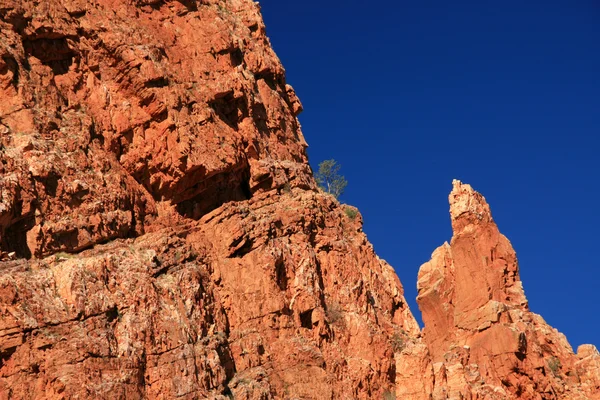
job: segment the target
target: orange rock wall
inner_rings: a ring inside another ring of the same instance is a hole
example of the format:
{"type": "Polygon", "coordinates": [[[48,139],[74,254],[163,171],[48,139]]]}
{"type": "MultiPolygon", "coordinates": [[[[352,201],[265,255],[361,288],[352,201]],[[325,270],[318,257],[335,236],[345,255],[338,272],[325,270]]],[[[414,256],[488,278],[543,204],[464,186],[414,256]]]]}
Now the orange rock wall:
{"type": "Polygon", "coordinates": [[[508,240],[497,231],[485,198],[457,181],[450,198],[454,238],[437,250],[419,272],[419,304],[426,325],[422,333],[404,300],[402,287],[392,267],[377,257],[362,230],[361,215],[317,189],[305,152],[307,146],[296,117],[303,109],[268,41],[257,3],[249,0],[161,0],[29,1],[0,0],[0,398],[15,399],[198,399],[372,399],[596,399],[600,390],[600,354],[588,344],[574,354],[566,339],[528,309],[519,277],[517,259],[508,240]]]}
{"type": "Polygon", "coordinates": [[[196,219],[227,201],[245,200],[258,193],[286,185],[314,188],[305,152],[306,145],[296,117],[302,108],[291,87],[285,83],[284,69],[270,47],[256,3],[249,1],[98,1],[1,1],[0,73],[0,133],[2,137],[2,195],[0,206],[1,250],[25,257],[46,255],[59,251],[78,251],[112,239],[139,236],[147,231],[158,215],[157,202],[169,202],[182,216],[196,219]]]}
{"type": "Polygon", "coordinates": [[[419,329],[403,298],[402,288],[392,268],[375,255],[361,230],[362,221],[327,194],[318,193],[305,153],[306,145],[296,116],[303,108],[285,79],[284,70],[270,46],[257,4],[251,1],[107,1],[1,1],[0,84],[0,130],[2,135],[0,189],[0,357],[0,397],[19,398],[250,398],[370,398],[393,392],[395,379],[394,344],[401,336],[418,336],[419,329]]]}

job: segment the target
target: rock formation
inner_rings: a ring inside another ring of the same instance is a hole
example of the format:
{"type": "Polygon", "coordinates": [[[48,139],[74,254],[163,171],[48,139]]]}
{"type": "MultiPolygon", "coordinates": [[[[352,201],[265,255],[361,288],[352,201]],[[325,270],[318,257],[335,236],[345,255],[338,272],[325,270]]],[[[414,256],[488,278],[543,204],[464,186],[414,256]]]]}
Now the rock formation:
{"type": "Polygon", "coordinates": [[[435,384],[432,393],[434,399],[600,399],[600,388],[597,374],[600,367],[600,357],[594,346],[582,346],[575,356],[565,337],[547,324],[540,316],[529,311],[519,274],[516,255],[509,241],[498,230],[485,199],[468,185],[455,181],[449,198],[453,235],[452,240],[435,250],[430,261],[421,267],[418,278],[419,293],[417,299],[424,323],[423,337],[429,351],[435,384]]]}
{"type": "Polygon", "coordinates": [[[575,356],[564,338],[528,310],[511,245],[497,230],[484,199],[467,186],[457,183],[451,197],[454,239],[437,250],[419,274],[419,301],[426,325],[422,334],[404,299],[402,287],[392,267],[377,257],[363,232],[361,214],[317,189],[307,159],[305,142],[296,116],[303,109],[267,39],[257,3],[249,0],[45,0],[0,0],[0,399],[200,399],[338,399],[397,398],[402,399],[599,398],[600,358],[594,346],[582,346],[575,356]]]}
{"type": "Polygon", "coordinates": [[[0,398],[223,398],[231,394],[237,398],[370,398],[395,389],[394,339],[400,334],[418,336],[418,326],[407,308],[398,279],[392,268],[376,256],[361,230],[361,217],[339,205],[331,196],[318,192],[305,153],[306,145],[296,116],[302,109],[266,36],[258,5],[246,0],[215,1],[65,1],[0,1],[0,133],[2,137],[0,172],[0,247],[4,261],[0,269],[0,398]]]}

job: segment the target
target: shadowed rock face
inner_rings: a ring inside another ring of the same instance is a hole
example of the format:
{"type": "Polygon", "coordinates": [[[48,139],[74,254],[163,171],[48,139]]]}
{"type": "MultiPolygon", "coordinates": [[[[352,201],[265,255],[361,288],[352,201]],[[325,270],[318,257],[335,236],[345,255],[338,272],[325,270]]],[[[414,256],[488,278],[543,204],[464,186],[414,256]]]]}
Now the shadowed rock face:
{"type": "Polygon", "coordinates": [[[575,356],[564,338],[527,309],[513,249],[496,227],[483,197],[457,181],[450,197],[454,239],[437,250],[419,274],[419,301],[426,327],[422,335],[404,299],[402,287],[392,267],[377,257],[362,230],[362,217],[317,189],[305,154],[306,145],[296,116],[303,109],[267,39],[257,3],[248,0],[0,1],[0,336],[0,399],[148,399],[161,398],[312,399],[389,398],[414,399],[597,398],[600,382],[599,354],[593,346],[583,346],[575,356]]]}

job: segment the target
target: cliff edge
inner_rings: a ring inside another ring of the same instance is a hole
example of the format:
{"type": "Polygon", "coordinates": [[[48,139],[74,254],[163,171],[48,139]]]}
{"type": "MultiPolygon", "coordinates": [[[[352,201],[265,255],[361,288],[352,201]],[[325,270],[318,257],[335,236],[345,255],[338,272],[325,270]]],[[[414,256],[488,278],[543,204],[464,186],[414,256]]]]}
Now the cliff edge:
{"type": "Polygon", "coordinates": [[[600,356],[593,346],[582,346],[575,356],[564,337],[527,309],[513,247],[497,230],[484,197],[457,181],[451,196],[453,241],[437,250],[419,274],[419,302],[426,328],[421,332],[406,303],[401,284],[392,267],[376,255],[362,230],[362,215],[317,189],[306,155],[306,145],[297,116],[303,109],[266,35],[258,4],[249,0],[68,0],[26,1],[0,0],[0,393],[0,398],[15,399],[227,399],[447,399],[597,399],[600,385],[600,356]]]}
{"type": "Polygon", "coordinates": [[[306,146],[296,115],[303,109],[271,48],[257,4],[251,0],[167,1],[156,0],[106,1],[0,1],[0,190],[0,397],[18,399],[45,398],[250,398],[372,398],[395,390],[394,342],[400,335],[419,336],[419,329],[404,300],[402,287],[392,268],[375,255],[361,228],[361,215],[349,212],[332,197],[318,191],[305,155],[306,146]]]}

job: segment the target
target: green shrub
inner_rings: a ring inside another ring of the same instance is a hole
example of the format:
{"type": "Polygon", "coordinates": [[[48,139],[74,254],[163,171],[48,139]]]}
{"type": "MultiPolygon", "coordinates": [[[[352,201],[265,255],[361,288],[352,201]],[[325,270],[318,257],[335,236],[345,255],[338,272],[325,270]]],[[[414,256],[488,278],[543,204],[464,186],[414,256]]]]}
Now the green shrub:
{"type": "Polygon", "coordinates": [[[383,394],[383,400],[396,400],[396,396],[395,393],[391,392],[390,390],[386,390],[383,394]]]}
{"type": "Polygon", "coordinates": [[[54,256],[55,262],[58,262],[70,259],[76,257],[76,255],[64,252],[57,252],[59,253],[55,253],[54,256]]]}
{"type": "Polygon", "coordinates": [[[400,352],[406,347],[406,344],[404,336],[401,333],[395,332],[390,340],[392,345],[393,350],[395,353],[400,352]]]}
{"type": "Polygon", "coordinates": [[[561,368],[561,364],[560,360],[557,357],[553,356],[551,356],[547,363],[550,370],[552,372],[554,376],[558,376],[560,368],[561,368]]]}
{"type": "Polygon", "coordinates": [[[341,167],[334,159],[322,161],[319,165],[319,169],[315,176],[315,178],[321,189],[326,192],[333,195],[337,199],[342,194],[347,184],[346,180],[343,175],[339,175],[339,171],[341,167]]]}
{"type": "Polygon", "coordinates": [[[344,209],[344,211],[346,215],[349,219],[354,220],[358,214],[358,211],[354,208],[353,208],[346,206],[344,209]]]}

